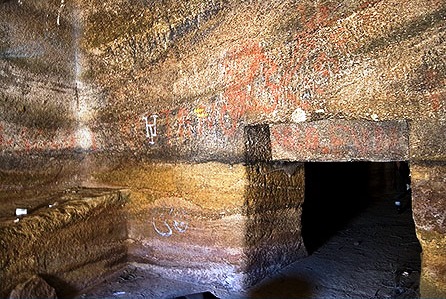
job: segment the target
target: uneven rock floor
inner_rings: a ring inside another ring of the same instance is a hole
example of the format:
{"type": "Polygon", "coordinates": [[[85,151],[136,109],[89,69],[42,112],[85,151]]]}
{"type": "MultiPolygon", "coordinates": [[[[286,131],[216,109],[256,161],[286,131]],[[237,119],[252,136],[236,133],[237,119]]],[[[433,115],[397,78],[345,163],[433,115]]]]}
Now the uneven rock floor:
{"type": "MultiPolygon", "coordinates": [[[[392,199],[393,195],[389,194],[375,198],[345,226],[329,238],[327,242],[309,256],[292,264],[276,274],[265,279],[243,296],[235,296],[220,290],[210,289],[206,287],[167,279],[151,274],[135,263],[130,265],[100,285],[87,291],[77,298],[171,298],[208,291],[222,297],[239,298],[418,298],[421,248],[415,235],[410,206],[399,214],[392,199]]],[[[192,298],[207,298],[202,296],[192,298]]]]}

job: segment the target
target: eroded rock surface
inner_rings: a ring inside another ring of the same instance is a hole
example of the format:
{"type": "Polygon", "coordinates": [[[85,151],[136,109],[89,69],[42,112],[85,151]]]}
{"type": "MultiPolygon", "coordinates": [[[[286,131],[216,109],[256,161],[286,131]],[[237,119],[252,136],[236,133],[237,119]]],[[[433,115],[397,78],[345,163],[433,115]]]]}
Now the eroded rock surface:
{"type": "Polygon", "coordinates": [[[49,285],[46,281],[39,276],[35,275],[26,281],[16,286],[9,296],[9,299],[34,298],[40,298],[57,299],[57,297],[55,289],[49,285]]]}

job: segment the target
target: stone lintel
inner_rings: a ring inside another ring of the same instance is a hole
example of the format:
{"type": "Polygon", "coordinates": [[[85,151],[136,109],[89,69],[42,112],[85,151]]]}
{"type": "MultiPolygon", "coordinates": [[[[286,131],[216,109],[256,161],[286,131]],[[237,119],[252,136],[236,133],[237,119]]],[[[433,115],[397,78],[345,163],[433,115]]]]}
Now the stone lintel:
{"type": "Polygon", "coordinates": [[[308,161],[348,161],[357,160],[380,161],[399,161],[408,160],[409,145],[407,121],[382,121],[378,122],[358,120],[323,120],[319,121],[290,124],[270,125],[272,160],[308,161]]]}

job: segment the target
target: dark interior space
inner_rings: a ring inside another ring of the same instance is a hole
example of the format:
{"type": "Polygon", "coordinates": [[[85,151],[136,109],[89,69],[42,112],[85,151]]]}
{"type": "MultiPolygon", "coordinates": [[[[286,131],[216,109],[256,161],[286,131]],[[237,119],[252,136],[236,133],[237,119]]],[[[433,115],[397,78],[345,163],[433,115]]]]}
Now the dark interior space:
{"type": "Polygon", "coordinates": [[[369,205],[381,200],[392,202],[395,207],[395,212],[400,213],[406,209],[410,209],[410,176],[407,162],[387,162],[383,163],[363,162],[315,162],[305,164],[305,199],[302,218],[303,236],[306,248],[310,254],[326,243],[328,239],[338,231],[346,227],[354,218],[359,216],[369,205]]]}
{"type": "Polygon", "coordinates": [[[332,163],[309,163],[305,164],[306,178],[306,196],[303,208],[303,237],[310,254],[305,258],[298,261],[283,269],[279,273],[264,280],[251,291],[249,298],[418,298],[420,294],[421,247],[415,233],[415,228],[411,208],[410,179],[407,162],[374,163],[370,162],[354,162],[332,163]]]}
{"type": "Polygon", "coordinates": [[[305,200],[303,206],[302,222],[304,243],[310,255],[321,246],[337,231],[343,227],[356,215],[365,208],[369,200],[365,191],[368,178],[368,173],[367,169],[369,164],[364,162],[350,163],[333,163],[317,162],[313,163],[306,163],[305,168],[305,200]]]}

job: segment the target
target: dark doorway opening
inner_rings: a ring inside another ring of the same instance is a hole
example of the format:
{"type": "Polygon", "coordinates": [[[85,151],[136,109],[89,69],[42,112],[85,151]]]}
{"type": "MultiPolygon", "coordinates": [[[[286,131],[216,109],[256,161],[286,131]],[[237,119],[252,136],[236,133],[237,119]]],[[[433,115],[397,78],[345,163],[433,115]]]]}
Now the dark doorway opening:
{"type": "Polygon", "coordinates": [[[302,213],[302,230],[304,244],[310,253],[308,257],[301,259],[281,270],[279,274],[256,287],[253,298],[418,298],[421,264],[421,247],[415,233],[415,228],[410,203],[411,195],[406,183],[410,185],[408,166],[406,162],[373,163],[369,162],[315,163],[305,163],[305,197],[302,213]]]}
{"type": "MultiPolygon", "coordinates": [[[[391,209],[390,216],[398,217],[403,212],[411,213],[411,202],[410,175],[408,163],[404,161],[397,162],[314,162],[305,164],[305,200],[303,205],[302,224],[302,233],[305,245],[310,255],[324,244],[335,234],[350,224],[355,218],[360,217],[365,210],[378,205],[384,209],[391,209]]],[[[413,229],[414,234],[413,220],[409,216],[408,228],[413,229]]]]}

